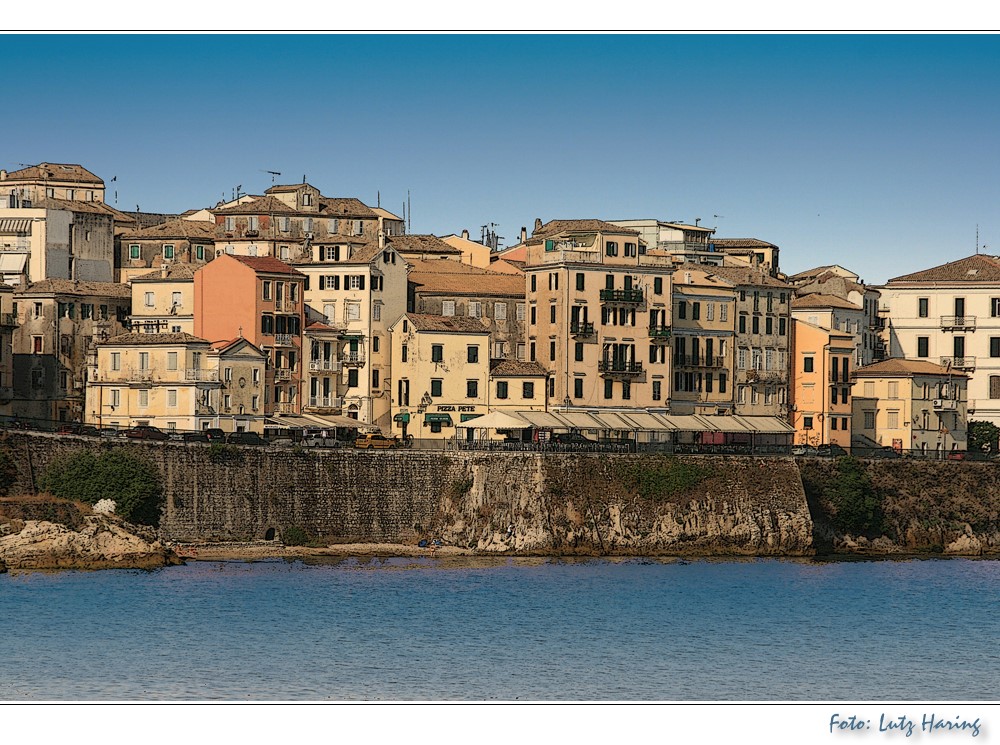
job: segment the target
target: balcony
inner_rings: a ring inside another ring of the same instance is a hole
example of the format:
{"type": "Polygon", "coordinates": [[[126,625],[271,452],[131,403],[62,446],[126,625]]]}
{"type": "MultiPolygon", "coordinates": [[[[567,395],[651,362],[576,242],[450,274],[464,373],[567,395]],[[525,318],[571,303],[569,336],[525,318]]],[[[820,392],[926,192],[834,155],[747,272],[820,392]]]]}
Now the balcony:
{"type": "Polygon", "coordinates": [[[670,326],[664,325],[649,326],[649,335],[653,342],[664,343],[668,343],[672,335],[672,330],[670,326]]]}
{"type": "Polygon", "coordinates": [[[829,374],[829,382],[832,384],[841,383],[848,384],[850,383],[849,376],[845,374],[839,375],[831,370],[829,374]]]}
{"type": "Polygon", "coordinates": [[[591,336],[595,333],[594,323],[590,322],[572,321],[570,325],[570,331],[573,336],[584,337],[591,336]]]}
{"type": "Polygon", "coordinates": [[[600,302],[607,302],[640,305],[643,301],[643,290],[639,289],[625,289],[621,290],[611,289],[602,289],[600,292],[600,302]]]}
{"type": "Polygon", "coordinates": [[[276,299],[274,302],[274,310],[280,312],[289,312],[293,311],[295,307],[295,303],[287,299],[276,299]]]}
{"type": "Polygon", "coordinates": [[[617,360],[601,360],[599,363],[599,373],[606,377],[635,377],[643,374],[643,364],[640,362],[636,362],[617,360]]]}
{"type": "Polygon", "coordinates": [[[341,361],[329,359],[331,360],[311,360],[309,363],[309,370],[315,372],[327,371],[337,373],[341,371],[342,367],[341,361]]]}
{"type": "Polygon", "coordinates": [[[294,346],[293,341],[293,336],[290,334],[274,334],[274,346],[283,346],[287,347],[294,346]]]}
{"type": "Polygon", "coordinates": [[[274,381],[290,381],[292,376],[292,370],[284,368],[274,369],[274,381]]]}
{"type": "Polygon", "coordinates": [[[780,383],[788,383],[788,376],[786,372],[777,370],[759,370],[751,369],[746,371],[746,377],[748,382],[753,383],[761,383],[765,384],[780,383]]]}
{"type": "Polygon", "coordinates": [[[936,411],[956,411],[958,408],[958,401],[950,399],[935,399],[933,402],[933,409],[936,411]]]}
{"type": "Polygon", "coordinates": [[[274,405],[274,409],[275,413],[280,414],[295,414],[295,407],[293,403],[289,402],[281,402],[274,405]]]}
{"type": "Polygon", "coordinates": [[[18,325],[17,318],[16,314],[10,313],[0,313],[0,327],[15,327],[18,325]]]}
{"type": "Polygon", "coordinates": [[[308,398],[308,407],[315,408],[338,409],[342,407],[343,401],[342,397],[330,396],[313,396],[308,398]]]}
{"type": "Polygon", "coordinates": [[[342,364],[348,367],[359,367],[364,366],[365,362],[364,353],[360,351],[351,351],[343,353],[342,364]]]}
{"type": "Polygon", "coordinates": [[[974,370],[976,366],[976,357],[940,357],[940,365],[949,369],[962,370],[974,370]]]}
{"type": "Polygon", "coordinates": [[[195,416],[214,416],[216,413],[215,409],[210,405],[203,402],[197,402],[195,405],[195,416]]]}
{"type": "Polygon", "coordinates": [[[964,316],[940,316],[941,329],[950,329],[975,330],[976,326],[976,316],[962,315],[964,316]]]}
{"type": "Polygon", "coordinates": [[[219,382],[219,374],[218,370],[197,369],[185,369],[185,380],[189,381],[210,382],[219,382]]]}

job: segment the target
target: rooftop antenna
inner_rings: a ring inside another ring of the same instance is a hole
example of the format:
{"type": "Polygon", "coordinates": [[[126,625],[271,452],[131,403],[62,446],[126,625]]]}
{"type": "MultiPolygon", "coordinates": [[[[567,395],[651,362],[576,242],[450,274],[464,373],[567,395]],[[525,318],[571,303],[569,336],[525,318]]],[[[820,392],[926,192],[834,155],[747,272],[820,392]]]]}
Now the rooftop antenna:
{"type": "Polygon", "coordinates": [[[377,190],[377,207],[380,208],[380,191],[377,190]]]}
{"type": "Polygon", "coordinates": [[[302,182],[303,184],[307,183],[306,176],[306,174],[304,173],[302,178],[302,182]]]}
{"type": "Polygon", "coordinates": [[[977,223],[976,225],[976,255],[980,254],[979,253],[980,246],[979,235],[979,227],[977,223]]]}
{"type": "Polygon", "coordinates": [[[412,234],[412,210],[410,202],[410,191],[408,188],[407,193],[407,231],[412,234]]]}
{"type": "Polygon", "coordinates": [[[270,170],[263,170],[263,172],[270,174],[272,177],[272,185],[276,184],[275,183],[275,178],[278,176],[282,175],[281,172],[278,172],[270,170]]]}

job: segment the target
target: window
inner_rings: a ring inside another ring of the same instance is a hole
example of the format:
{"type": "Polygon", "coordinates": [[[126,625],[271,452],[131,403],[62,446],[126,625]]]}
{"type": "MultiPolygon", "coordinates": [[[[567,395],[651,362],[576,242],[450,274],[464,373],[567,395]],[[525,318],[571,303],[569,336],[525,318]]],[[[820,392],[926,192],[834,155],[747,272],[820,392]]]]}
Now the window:
{"type": "Polygon", "coordinates": [[[223,394],[223,408],[228,411],[231,407],[231,394],[223,394]]]}
{"type": "Polygon", "coordinates": [[[430,395],[433,397],[439,397],[442,395],[443,379],[431,379],[431,386],[430,395]]]}
{"type": "Polygon", "coordinates": [[[786,317],[779,317],[778,331],[779,335],[783,336],[786,335],[786,317]]]}
{"type": "Polygon", "coordinates": [[[537,292],[537,275],[532,274],[530,281],[530,286],[531,292],[537,292]]]}
{"type": "Polygon", "coordinates": [[[814,357],[808,356],[803,358],[803,372],[814,372],[814,357]]]}
{"type": "Polygon", "coordinates": [[[167,369],[173,371],[177,370],[178,358],[178,352],[167,352],[167,369]]]}
{"type": "Polygon", "coordinates": [[[583,378],[574,378],[574,398],[583,398],[583,388],[584,382],[583,378]]]}
{"type": "Polygon", "coordinates": [[[437,344],[433,344],[431,351],[431,361],[438,363],[443,362],[443,345],[437,344]]]}
{"type": "Polygon", "coordinates": [[[534,341],[531,341],[529,347],[529,357],[530,361],[536,361],[536,346],[534,341]]]}
{"type": "Polygon", "coordinates": [[[144,305],[147,307],[153,307],[155,304],[155,294],[152,292],[144,292],[144,305]]]}
{"type": "Polygon", "coordinates": [[[725,373],[719,373],[719,393],[726,393],[727,381],[727,377],[725,373]]]}
{"type": "Polygon", "coordinates": [[[613,381],[610,379],[605,379],[604,384],[604,399],[613,399],[613,381]]]}
{"type": "Polygon", "coordinates": [[[522,385],[522,399],[534,399],[534,382],[524,382],[522,385]]]}
{"type": "Polygon", "coordinates": [[[257,411],[259,408],[259,395],[252,395],[252,401],[251,406],[252,410],[257,411]]]}
{"type": "Polygon", "coordinates": [[[335,234],[339,232],[339,223],[338,219],[330,219],[328,226],[328,234],[335,234]]]}
{"type": "Polygon", "coordinates": [[[71,201],[75,199],[75,190],[73,189],[66,189],[66,199],[71,201]]]}
{"type": "Polygon", "coordinates": [[[252,382],[254,386],[259,385],[260,381],[260,368],[253,368],[252,373],[252,382]]]}
{"type": "Polygon", "coordinates": [[[887,413],[887,428],[899,428],[899,410],[889,410],[887,413]]]}
{"type": "Polygon", "coordinates": [[[482,303],[478,301],[470,301],[468,305],[468,317],[473,318],[478,318],[482,317],[482,303]]]}
{"type": "Polygon", "coordinates": [[[745,313],[741,313],[738,318],[738,332],[745,335],[747,327],[746,321],[747,317],[745,313]]]}
{"type": "Polygon", "coordinates": [[[507,304],[502,302],[495,302],[494,305],[494,320],[507,320],[507,304]]]}
{"type": "Polygon", "coordinates": [[[720,309],[719,320],[722,322],[728,322],[728,305],[724,304],[720,304],[720,309]]]}
{"type": "Polygon", "coordinates": [[[508,381],[498,381],[496,387],[496,395],[497,399],[508,399],[508,381]]]}
{"type": "Polygon", "coordinates": [[[479,359],[479,347],[475,345],[469,345],[467,348],[467,362],[471,364],[478,363],[479,359]]]}
{"type": "Polygon", "coordinates": [[[692,302],[692,320],[700,320],[701,313],[700,312],[701,306],[700,302],[692,302]]]}
{"type": "Polygon", "coordinates": [[[523,343],[517,343],[516,348],[516,359],[522,362],[525,358],[525,353],[526,345],[523,343]]]}
{"type": "Polygon", "coordinates": [[[617,242],[611,241],[606,241],[605,248],[605,252],[607,256],[618,256],[618,249],[617,242]]]}
{"type": "Polygon", "coordinates": [[[381,312],[383,304],[380,302],[375,302],[372,307],[372,321],[381,321],[381,312]]]}
{"type": "Polygon", "coordinates": [[[929,298],[918,298],[918,316],[922,318],[928,317],[929,311],[929,298]]]}
{"type": "Polygon", "coordinates": [[[121,356],[119,352],[111,352],[111,370],[116,371],[121,370],[121,356]]]}
{"type": "Polygon", "coordinates": [[[266,280],[262,282],[262,300],[271,300],[272,296],[272,285],[271,281],[266,281],[266,280]]]}
{"type": "Polygon", "coordinates": [[[360,303],[354,302],[347,302],[345,305],[345,320],[351,321],[352,320],[360,320],[361,316],[361,308],[360,303]]]}
{"type": "Polygon", "coordinates": [[[803,416],[803,429],[807,430],[811,430],[813,427],[813,416],[803,416]]]}
{"type": "Polygon", "coordinates": [[[1000,297],[992,297],[991,300],[991,317],[1000,317],[1000,297]]]}
{"type": "Polygon", "coordinates": [[[550,305],[550,323],[556,323],[556,305],[552,304],[554,305],[550,305]]]}
{"type": "Polygon", "coordinates": [[[353,388],[358,387],[359,381],[359,376],[357,368],[353,368],[348,371],[348,382],[347,384],[348,388],[353,388]]]}
{"type": "Polygon", "coordinates": [[[687,319],[687,305],[686,301],[679,301],[677,315],[679,319],[687,319]]]}
{"type": "Polygon", "coordinates": [[[372,371],[372,387],[376,389],[379,387],[380,375],[380,370],[376,369],[372,371]]]}
{"type": "Polygon", "coordinates": [[[773,334],[773,317],[768,315],[765,319],[765,334],[773,334]]]}
{"type": "Polygon", "coordinates": [[[584,344],[581,342],[577,342],[575,345],[575,361],[582,362],[584,358],[584,344]]]}
{"type": "Polygon", "coordinates": [[[662,294],[663,290],[663,281],[662,277],[655,277],[653,283],[653,292],[658,295],[662,294]]]}
{"type": "Polygon", "coordinates": [[[456,305],[454,300],[446,300],[442,302],[442,316],[455,316],[455,309],[456,305]]]}
{"type": "Polygon", "coordinates": [[[752,334],[760,334],[760,318],[757,314],[752,317],[752,334]]]}
{"type": "Polygon", "coordinates": [[[582,273],[578,273],[575,275],[576,285],[576,291],[583,291],[585,288],[585,275],[582,273]]]}
{"type": "Polygon", "coordinates": [[[989,399],[1000,399],[1000,376],[989,376],[989,399]]]}
{"type": "MultiPolygon", "coordinates": [[[[929,357],[929,337],[923,336],[925,337],[917,337],[917,356],[923,358],[929,357]]],[[[991,337],[991,356],[1000,356],[1000,338],[996,337],[991,337]],[[994,342],[997,342],[996,347],[996,353],[994,353],[994,342]]]]}
{"type": "Polygon", "coordinates": [[[138,407],[148,407],[149,390],[147,389],[140,389],[138,392],[138,407]]]}
{"type": "Polygon", "coordinates": [[[167,406],[174,409],[177,405],[177,389],[167,389],[167,406]]]}
{"type": "Polygon", "coordinates": [[[549,273],[549,290],[558,290],[558,283],[559,277],[558,273],[549,273]]]}
{"type": "Polygon", "coordinates": [[[516,303],[516,320],[524,322],[525,318],[525,303],[516,303]]]}
{"type": "Polygon", "coordinates": [[[116,408],[120,406],[120,389],[110,389],[110,404],[112,408],[116,408]]]}
{"type": "Polygon", "coordinates": [[[301,196],[302,206],[312,206],[312,194],[308,192],[303,192],[301,196]]]}
{"type": "Polygon", "coordinates": [[[232,367],[224,367],[224,373],[223,380],[228,383],[232,382],[233,372],[232,367]]]}
{"type": "Polygon", "coordinates": [[[149,352],[140,352],[139,357],[139,370],[149,370],[149,352]]]}
{"type": "Polygon", "coordinates": [[[864,423],[864,429],[874,429],[875,425],[875,411],[863,411],[864,423]]]}
{"type": "Polygon", "coordinates": [[[636,247],[635,243],[626,242],[624,245],[624,256],[629,257],[629,256],[634,257],[637,255],[636,247]]]}
{"type": "Polygon", "coordinates": [[[550,361],[555,361],[556,357],[556,341],[551,339],[550,344],[550,361]]]}
{"type": "Polygon", "coordinates": [[[532,304],[530,311],[530,324],[532,325],[536,324],[537,319],[536,318],[536,306],[532,304]]]}
{"type": "Polygon", "coordinates": [[[656,401],[660,401],[662,398],[662,382],[658,380],[652,381],[652,400],[656,401]]]}
{"type": "Polygon", "coordinates": [[[170,244],[165,244],[162,249],[163,253],[163,258],[168,260],[174,258],[174,245],[170,244]]]}
{"type": "Polygon", "coordinates": [[[136,244],[131,244],[129,247],[129,253],[130,259],[140,259],[140,245],[136,244]]]}

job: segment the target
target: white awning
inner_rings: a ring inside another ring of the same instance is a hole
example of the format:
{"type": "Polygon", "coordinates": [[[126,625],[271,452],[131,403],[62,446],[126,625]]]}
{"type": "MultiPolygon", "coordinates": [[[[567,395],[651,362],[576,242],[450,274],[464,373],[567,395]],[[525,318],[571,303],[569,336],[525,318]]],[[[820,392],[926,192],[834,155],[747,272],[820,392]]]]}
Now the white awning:
{"type": "Polygon", "coordinates": [[[7,252],[0,252],[0,273],[20,273],[24,271],[24,267],[28,257],[27,253],[7,252]]]}
{"type": "Polygon", "coordinates": [[[31,227],[32,219],[28,218],[0,218],[0,234],[10,235],[27,234],[31,234],[31,227]]]}

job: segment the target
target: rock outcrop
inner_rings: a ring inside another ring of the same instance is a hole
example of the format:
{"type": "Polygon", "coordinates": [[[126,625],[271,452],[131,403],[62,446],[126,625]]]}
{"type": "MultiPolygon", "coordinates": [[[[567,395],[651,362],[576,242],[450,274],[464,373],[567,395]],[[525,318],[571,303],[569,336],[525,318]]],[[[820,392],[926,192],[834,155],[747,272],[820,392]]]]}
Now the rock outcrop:
{"type": "Polygon", "coordinates": [[[131,525],[110,516],[102,515],[86,515],[77,529],[62,524],[41,520],[18,520],[5,523],[6,533],[0,537],[0,562],[10,570],[133,568],[151,569],[181,563],[175,553],[160,542],[152,529],[131,525]]]}

